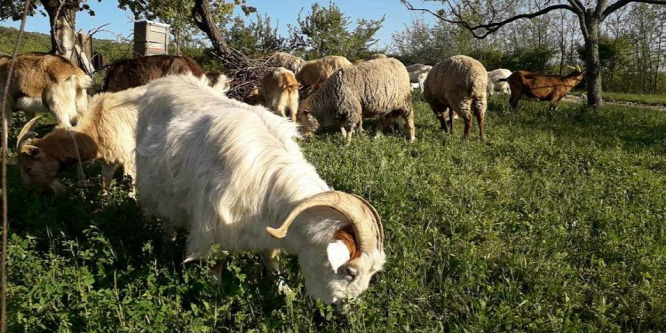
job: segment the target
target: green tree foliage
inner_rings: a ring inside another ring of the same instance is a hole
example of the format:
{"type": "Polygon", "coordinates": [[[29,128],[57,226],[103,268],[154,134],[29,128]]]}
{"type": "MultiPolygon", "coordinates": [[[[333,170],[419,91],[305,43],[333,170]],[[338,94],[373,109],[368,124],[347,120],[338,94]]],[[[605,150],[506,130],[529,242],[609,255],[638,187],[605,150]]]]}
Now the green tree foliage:
{"type": "Polygon", "coordinates": [[[352,21],[334,3],[329,3],[328,7],[324,7],[316,3],[311,6],[309,13],[303,17],[303,12],[298,13],[297,26],[290,26],[290,48],[299,50],[311,58],[316,58],[328,55],[343,55],[350,59],[362,58],[372,53],[370,49],[379,41],[374,38],[375,33],[381,28],[385,20],[384,16],[377,20],[360,19],[356,21],[356,26],[352,29],[352,21]]]}
{"type": "Polygon", "coordinates": [[[255,57],[266,54],[285,49],[286,39],[278,34],[277,25],[272,28],[270,17],[267,15],[262,16],[257,14],[255,21],[248,22],[241,17],[237,17],[233,20],[233,24],[228,29],[227,37],[230,46],[248,56],[255,57]]]}

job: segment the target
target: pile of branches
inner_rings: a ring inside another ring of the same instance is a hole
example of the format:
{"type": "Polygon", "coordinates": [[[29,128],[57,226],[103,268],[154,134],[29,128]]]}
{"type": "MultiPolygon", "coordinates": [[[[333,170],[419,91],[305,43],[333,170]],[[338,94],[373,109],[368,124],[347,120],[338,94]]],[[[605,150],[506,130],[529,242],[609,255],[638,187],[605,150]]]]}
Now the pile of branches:
{"type": "Polygon", "coordinates": [[[266,74],[274,69],[270,62],[271,58],[269,56],[256,59],[251,59],[245,58],[246,66],[229,71],[227,74],[232,81],[230,91],[226,94],[230,97],[242,101],[244,97],[249,96],[254,88],[261,86],[261,81],[266,74]]]}

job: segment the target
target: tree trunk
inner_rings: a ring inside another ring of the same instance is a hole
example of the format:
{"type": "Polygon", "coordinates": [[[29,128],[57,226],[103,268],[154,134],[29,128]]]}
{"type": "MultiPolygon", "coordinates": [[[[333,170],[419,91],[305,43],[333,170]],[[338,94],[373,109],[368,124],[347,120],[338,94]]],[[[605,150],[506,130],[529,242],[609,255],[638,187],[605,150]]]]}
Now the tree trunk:
{"type": "Polygon", "coordinates": [[[209,0],[195,0],[195,4],[192,10],[193,19],[196,25],[207,35],[211,42],[215,53],[225,62],[225,66],[237,69],[243,68],[248,66],[248,62],[246,58],[237,52],[234,52],[228,45],[222,36],[210,11],[209,0]]]}
{"type": "Polygon", "coordinates": [[[588,106],[596,108],[602,106],[602,89],[600,69],[599,42],[600,37],[599,28],[599,21],[593,18],[588,17],[586,24],[588,32],[587,36],[585,36],[586,64],[585,72],[587,88],[587,96],[588,106]]]}
{"type": "Polygon", "coordinates": [[[64,56],[66,58],[76,63],[76,59],[73,59],[73,53],[75,42],[75,30],[76,14],[78,10],[78,0],[63,0],[62,6],[60,1],[54,0],[42,2],[48,15],[51,29],[50,33],[51,37],[51,53],[64,56]]]}

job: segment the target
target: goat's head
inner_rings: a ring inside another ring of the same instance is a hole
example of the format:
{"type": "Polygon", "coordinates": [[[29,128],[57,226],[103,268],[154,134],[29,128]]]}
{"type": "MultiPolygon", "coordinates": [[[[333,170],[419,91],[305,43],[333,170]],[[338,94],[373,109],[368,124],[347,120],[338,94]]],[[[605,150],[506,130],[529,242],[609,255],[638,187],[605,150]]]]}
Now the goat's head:
{"type": "Polygon", "coordinates": [[[306,138],[310,137],[313,133],[317,131],[320,125],[316,118],[311,114],[311,97],[308,97],[300,103],[296,117],[297,123],[301,124],[301,129],[302,135],[306,138]]]}
{"type": "Polygon", "coordinates": [[[578,65],[574,66],[576,67],[570,66],[566,66],[572,69],[572,71],[567,77],[575,80],[579,82],[583,79],[584,73],[578,65]]]}
{"type": "Polygon", "coordinates": [[[337,191],[331,191],[318,194],[304,200],[293,209],[280,228],[267,228],[267,233],[276,238],[284,238],[287,234],[288,228],[297,217],[303,213],[303,219],[311,221],[315,220],[322,223],[309,223],[306,230],[308,244],[299,249],[299,262],[303,273],[308,294],[327,303],[339,304],[347,298],[356,298],[367,289],[372,276],[381,269],[385,261],[385,255],[383,247],[383,229],[380,218],[374,207],[361,197],[337,191]]]}
{"type": "Polygon", "coordinates": [[[33,125],[39,117],[35,117],[24,125],[17,139],[18,164],[22,178],[25,184],[33,187],[39,191],[50,189],[57,193],[61,193],[64,189],[64,185],[56,178],[61,165],[60,161],[46,153],[42,148],[40,143],[43,140],[35,138],[37,134],[31,130],[33,125]]]}

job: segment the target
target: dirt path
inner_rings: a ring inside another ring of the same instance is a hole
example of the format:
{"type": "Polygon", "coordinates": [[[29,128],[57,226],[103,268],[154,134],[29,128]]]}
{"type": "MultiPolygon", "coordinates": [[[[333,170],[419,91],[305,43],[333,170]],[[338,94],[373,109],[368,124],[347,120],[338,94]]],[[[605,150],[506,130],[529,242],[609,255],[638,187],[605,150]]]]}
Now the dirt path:
{"type": "MultiPolygon", "coordinates": [[[[606,99],[604,99],[603,104],[605,105],[609,105],[624,106],[640,108],[649,109],[660,111],[666,111],[666,105],[656,105],[640,103],[632,102],[627,102],[609,101],[606,99]]],[[[563,101],[569,102],[580,103],[584,103],[584,98],[580,96],[568,95],[563,98],[563,101]]]]}

